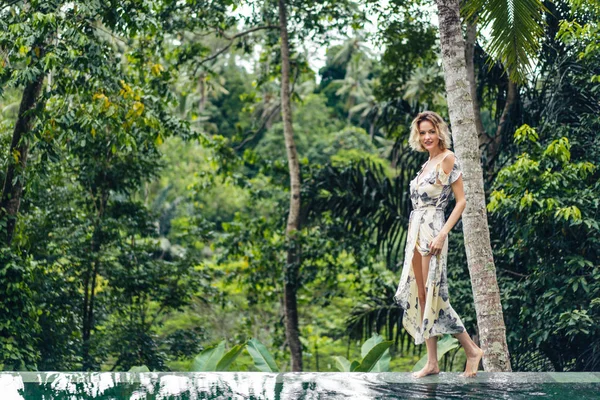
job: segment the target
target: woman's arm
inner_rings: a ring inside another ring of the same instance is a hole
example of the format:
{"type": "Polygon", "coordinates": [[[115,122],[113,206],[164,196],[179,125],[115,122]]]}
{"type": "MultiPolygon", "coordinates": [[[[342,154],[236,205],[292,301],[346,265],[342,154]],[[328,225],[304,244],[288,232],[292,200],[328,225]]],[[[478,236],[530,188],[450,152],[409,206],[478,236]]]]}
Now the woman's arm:
{"type": "Polygon", "coordinates": [[[466,200],[464,194],[464,189],[462,177],[462,173],[461,175],[451,186],[456,200],[454,208],[448,219],[442,228],[441,232],[445,233],[447,235],[457,222],[460,218],[466,206],[466,200]]]}
{"type": "MultiPolygon", "coordinates": [[[[465,199],[462,173],[457,180],[453,182],[451,186],[456,202],[454,209],[439,233],[431,243],[430,248],[432,256],[440,253],[446,238],[451,230],[460,218],[466,206],[466,199],[465,199]]],[[[441,166],[446,174],[450,174],[454,166],[455,159],[454,155],[450,155],[444,159],[441,166]]]]}

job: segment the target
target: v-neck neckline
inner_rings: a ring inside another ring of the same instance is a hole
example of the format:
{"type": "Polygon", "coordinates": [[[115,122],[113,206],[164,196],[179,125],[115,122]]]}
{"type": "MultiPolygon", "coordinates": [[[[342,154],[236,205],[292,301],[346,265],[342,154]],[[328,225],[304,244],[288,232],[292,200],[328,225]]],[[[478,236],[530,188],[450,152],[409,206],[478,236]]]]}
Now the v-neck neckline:
{"type": "MultiPolygon", "coordinates": [[[[428,159],[419,172],[416,179],[417,186],[418,186],[422,183],[420,180],[421,175],[423,175],[423,172],[424,170],[427,166],[430,161],[428,159]]],[[[428,175],[435,170],[436,167],[446,158],[449,153],[447,153],[440,161],[436,163],[436,164],[428,173],[428,175]]]]}

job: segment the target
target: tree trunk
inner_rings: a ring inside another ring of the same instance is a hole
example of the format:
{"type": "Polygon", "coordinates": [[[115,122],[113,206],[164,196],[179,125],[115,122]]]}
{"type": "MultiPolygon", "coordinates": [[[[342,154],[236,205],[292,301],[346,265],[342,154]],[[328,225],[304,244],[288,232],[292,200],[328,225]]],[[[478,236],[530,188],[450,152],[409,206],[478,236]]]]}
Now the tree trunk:
{"type": "Polygon", "coordinates": [[[199,78],[199,84],[200,96],[199,106],[198,111],[199,109],[199,115],[202,115],[205,109],[206,105],[207,97],[206,78],[206,74],[202,73],[199,78]]]}
{"type": "Polygon", "coordinates": [[[465,53],[467,74],[470,86],[471,100],[472,98],[476,129],[479,141],[479,146],[485,145],[488,140],[481,118],[479,100],[477,94],[477,82],[474,65],[474,54],[477,32],[477,27],[476,22],[469,20],[467,23],[465,53]]]}
{"type": "Polygon", "coordinates": [[[6,226],[1,235],[4,244],[9,246],[12,241],[24,185],[25,181],[24,176],[27,163],[28,154],[29,140],[25,136],[31,128],[35,116],[34,111],[40,94],[45,75],[41,72],[36,79],[25,86],[19,109],[18,116],[14,129],[8,157],[8,164],[0,202],[0,221],[6,221],[6,226]]]}
{"type": "MultiPolygon", "coordinates": [[[[82,313],[82,370],[87,371],[93,370],[97,367],[91,354],[91,335],[94,329],[95,290],[99,269],[99,260],[97,254],[100,248],[101,237],[100,222],[102,216],[101,214],[96,226],[92,235],[90,250],[92,258],[89,263],[84,282],[84,301],[82,313]]],[[[101,206],[101,210],[104,210],[104,206],[101,206]]]]}
{"type": "Polygon", "coordinates": [[[488,154],[486,166],[491,168],[491,166],[497,157],[501,146],[503,137],[507,132],[506,126],[511,114],[517,103],[518,99],[518,88],[516,83],[512,82],[508,76],[508,71],[507,73],[507,95],[505,104],[498,124],[495,136],[489,139],[489,143],[487,145],[487,154],[488,154]]]}
{"type": "Polygon", "coordinates": [[[290,71],[289,46],[285,0],[278,0],[279,9],[281,44],[281,61],[282,65],[281,90],[282,117],[284,125],[284,133],[290,177],[290,204],[286,230],[286,237],[288,241],[287,260],[284,269],[285,273],[284,294],[284,308],[286,335],[287,340],[290,347],[293,371],[302,371],[302,350],[299,338],[299,328],[297,302],[297,288],[298,272],[300,261],[300,247],[297,236],[300,226],[300,191],[301,187],[299,162],[293,134],[290,94],[290,71]]]}
{"type": "Polygon", "coordinates": [[[450,119],[455,151],[463,166],[465,194],[467,199],[467,205],[462,217],[467,260],[471,279],[481,344],[485,353],[484,360],[485,371],[511,371],[505,328],[490,240],[485,203],[483,179],[476,127],[465,62],[465,43],[462,35],[458,0],[436,0],[439,16],[440,38],[450,119]]]}
{"type": "Polygon", "coordinates": [[[376,123],[376,119],[374,119],[370,121],[369,128],[369,136],[372,143],[374,141],[375,129],[376,123]]]}

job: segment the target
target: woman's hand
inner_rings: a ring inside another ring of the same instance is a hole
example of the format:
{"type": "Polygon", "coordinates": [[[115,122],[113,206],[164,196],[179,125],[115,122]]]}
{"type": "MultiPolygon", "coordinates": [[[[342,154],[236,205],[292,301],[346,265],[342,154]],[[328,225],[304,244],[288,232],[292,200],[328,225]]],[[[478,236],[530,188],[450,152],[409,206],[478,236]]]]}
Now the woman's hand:
{"type": "Polygon", "coordinates": [[[435,256],[440,254],[448,234],[442,231],[433,239],[433,240],[429,245],[430,255],[435,256]]]}

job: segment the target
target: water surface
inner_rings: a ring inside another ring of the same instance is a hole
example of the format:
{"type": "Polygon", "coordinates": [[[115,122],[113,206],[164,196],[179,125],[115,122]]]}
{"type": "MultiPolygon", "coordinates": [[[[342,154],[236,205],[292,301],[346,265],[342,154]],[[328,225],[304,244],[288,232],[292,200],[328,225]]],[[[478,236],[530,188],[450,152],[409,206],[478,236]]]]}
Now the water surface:
{"type": "Polygon", "coordinates": [[[132,400],[179,399],[185,400],[208,399],[274,399],[278,400],[299,399],[466,399],[568,399],[600,399],[600,373],[479,373],[476,378],[463,378],[457,373],[445,373],[421,379],[413,379],[410,373],[311,373],[212,372],[204,373],[82,373],[40,372],[0,373],[0,400],[49,400],[128,399],[132,400]]]}

